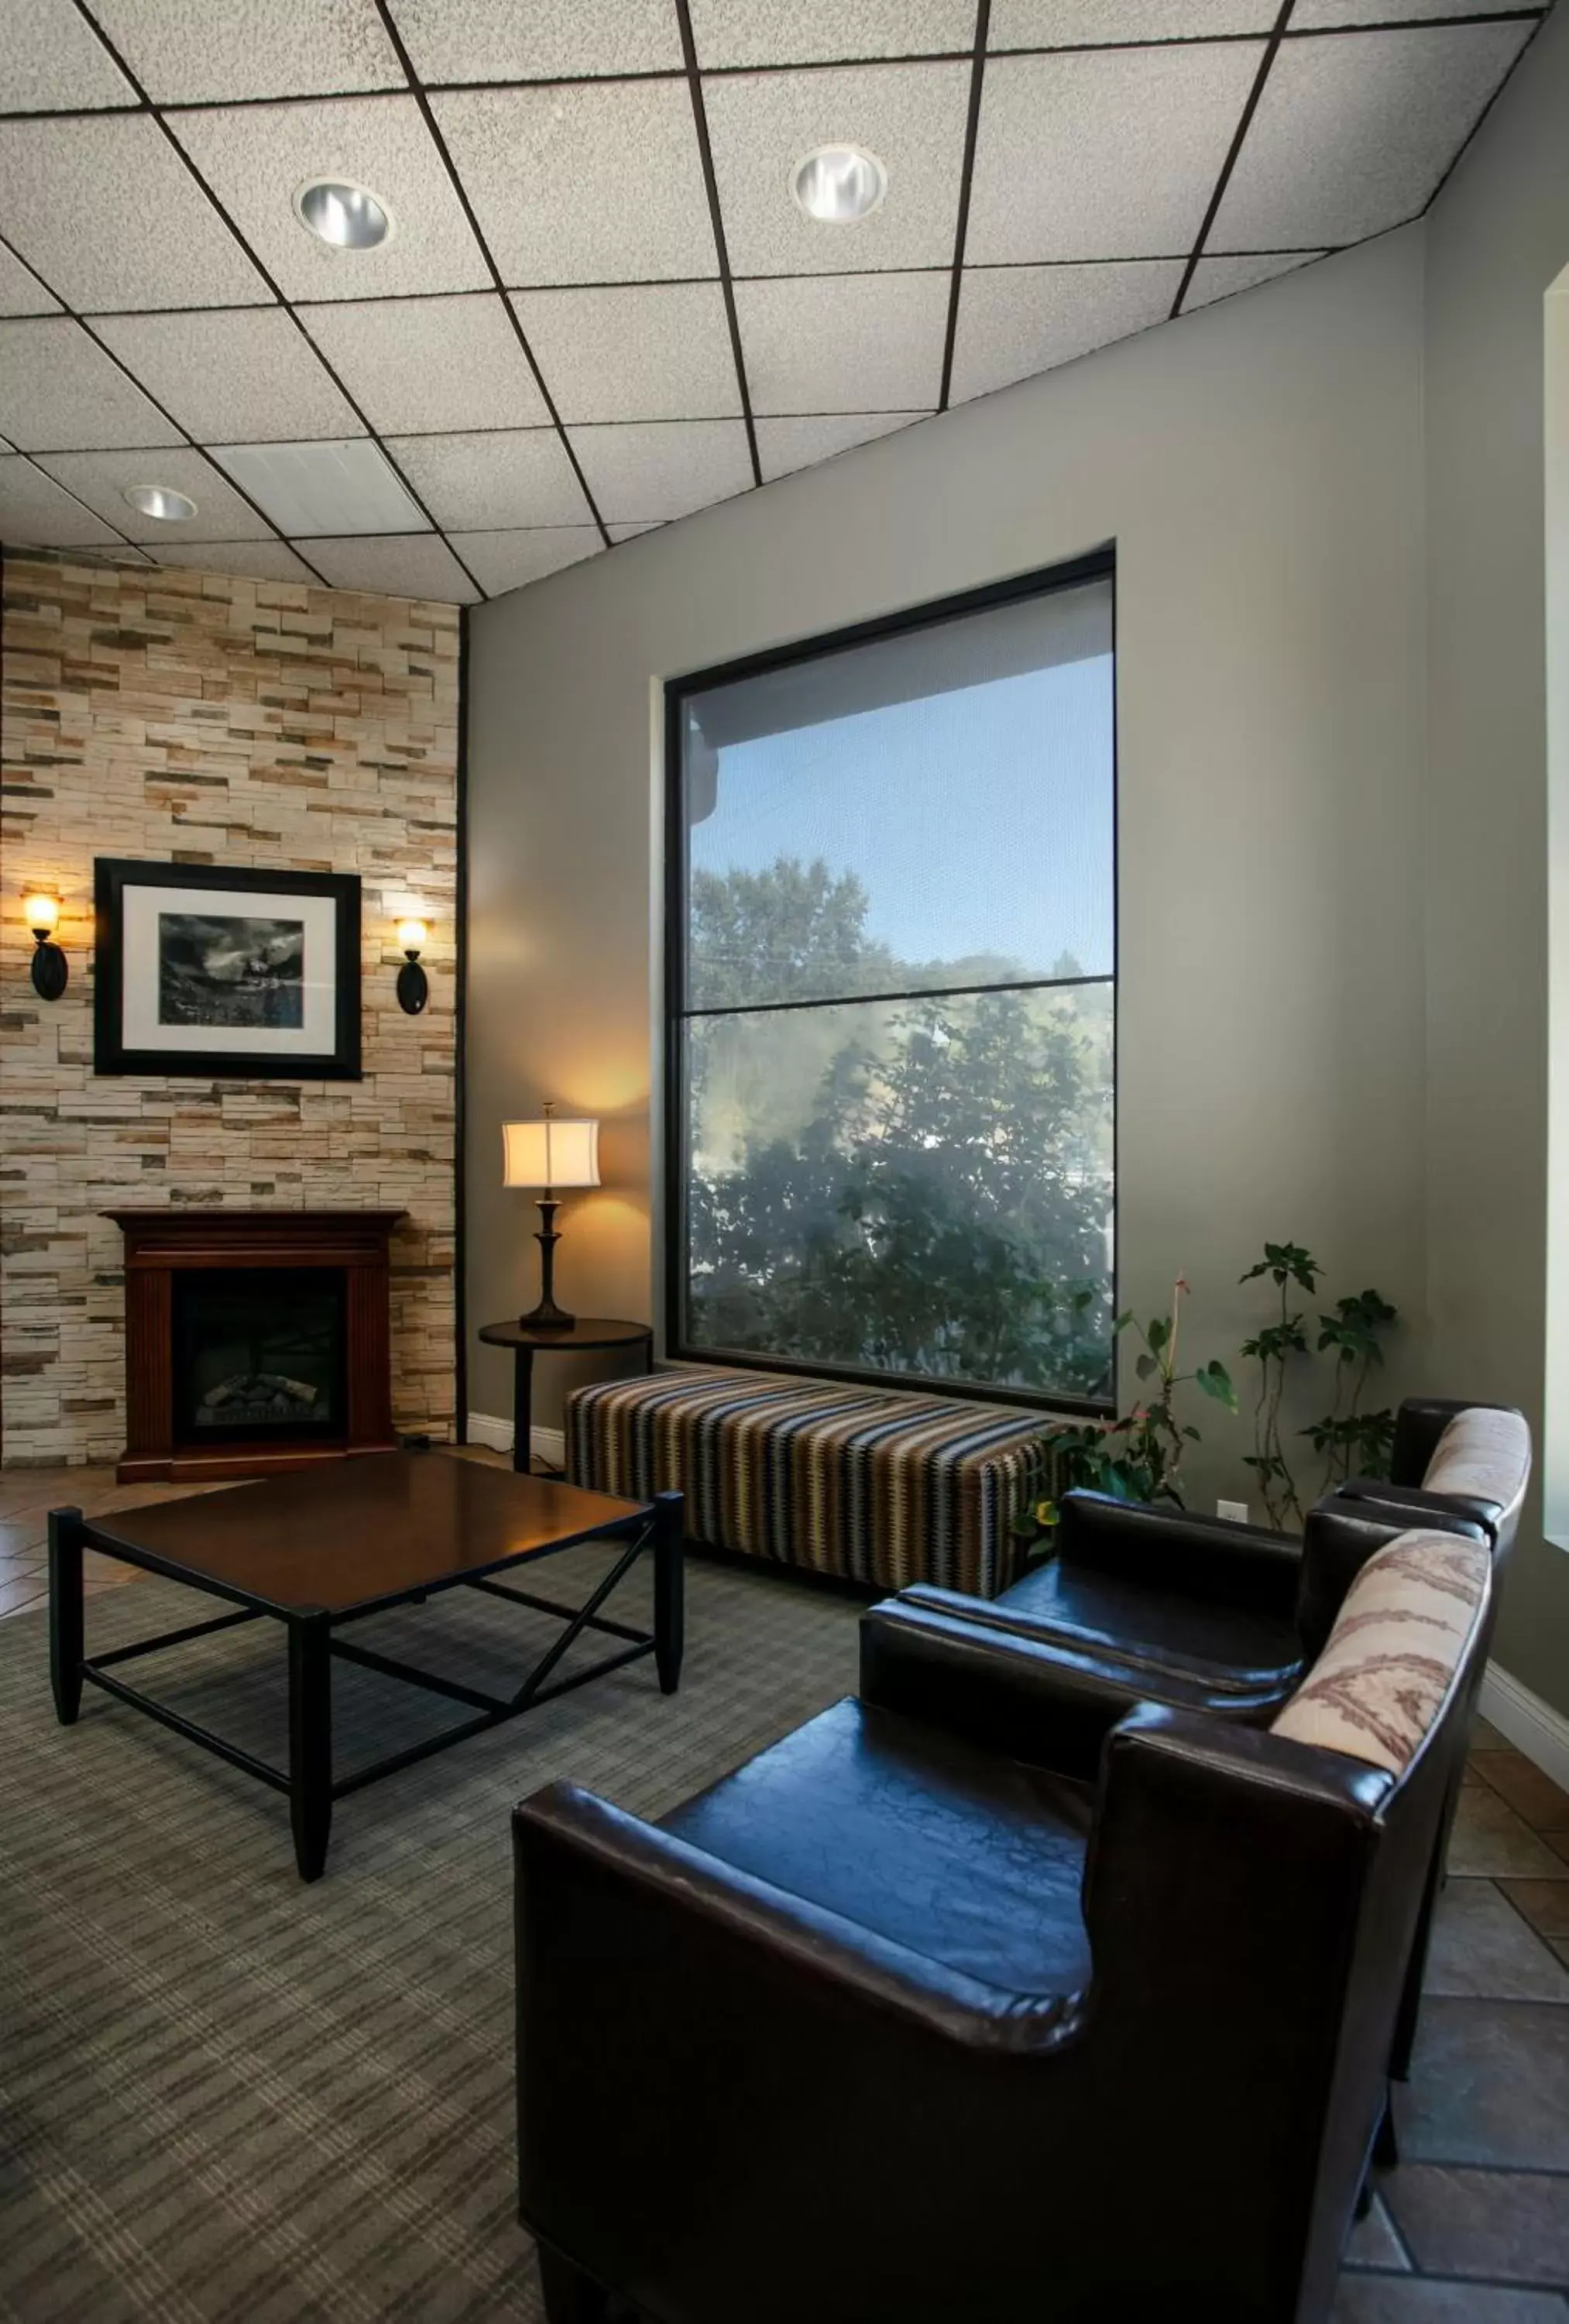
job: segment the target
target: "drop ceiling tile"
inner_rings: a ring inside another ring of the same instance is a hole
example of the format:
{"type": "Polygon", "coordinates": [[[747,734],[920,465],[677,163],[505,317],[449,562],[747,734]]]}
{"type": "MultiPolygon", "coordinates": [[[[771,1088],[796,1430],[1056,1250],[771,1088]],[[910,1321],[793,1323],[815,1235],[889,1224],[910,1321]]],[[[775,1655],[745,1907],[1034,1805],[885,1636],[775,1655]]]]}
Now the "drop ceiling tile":
{"type": "Polygon", "coordinates": [[[199,110],[172,115],[169,124],[288,298],[307,300],[353,299],[487,288],[490,278],[451,181],[412,96],[335,99],[297,104],[199,110]],[[292,208],[299,188],[319,177],[342,177],[366,187],[383,201],[393,219],[393,231],[380,247],[363,252],[335,252],[301,225],[292,208]]]}
{"type": "Polygon", "coordinates": [[[427,532],[380,538],[311,539],[305,546],[311,561],[331,586],[454,604],[477,603],[481,594],[440,536],[427,532]]]}
{"type": "Polygon", "coordinates": [[[811,273],[951,264],[971,75],[967,62],[841,68],[727,76],[704,82],[705,103],[730,264],[735,274],[811,273]],[[884,163],[890,189],[881,208],[852,226],[828,226],[806,217],[794,199],[790,183],[795,163],[817,146],[848,143],[867,149],[884,163]]]}
{"type": "Polygon", "coordinates": [[[512,302],[563,420],[581,421],[731,416],[742,409],[722,290],[717,281],[537,290],[512,294],[512,302]]]}
{"type": "Polygon", "coordinates": [[[1296,269],[1326,254],[1309,253],[1207,256],[1199,261],[1184,299],[1184,313],[1252,287],[1296,269]]]}
{"type": "Polygon", "coordinates": [[[27,112],[54,108],[79,109],[136,104],[136,93],[72,0],[12,0],[4,12],[4,101],[6,111],[27,112]]]}
{"type": "Polygon", "coordinates": [[[1182,278],[1182,261],[964,270],[950,395],[956,404],[1053,367],[1166,318],[1182,278]]]}
{"type": "Polygon", "coordinates": [[[106,316],[94,327],[132,373],[195,439],[206,443],[323,438],[355,433],[362,424],[300,330],[281,308],[214,309],[203,313],[106,316]]]}
{"type": "Polygon", "coordinates": [[[607,523],[676,518],[751,488],[753,478],[743,423],[737,420],[576,428],[569,432],[594,499],[607,523]]]}
{"type": "Polygon", "coordinates": [[[549,416],[501,298],[491,291],[415,300],[336,303],[303,309],[304,324],[379,432],[416,433],[549,425],[549,416]]]}
{"type": "Polygon", "coordinates": [[[867,413],[823,417],[760,418],[755,423],[764,481],[770,481],[828,459],[840,453],[913,424],[918,420],[931,416],[930,412],[913,411],[874,414],[867,413]]]}
{"type": "Polygon", "coordinates": [[[1197,237],[1262,55],[1262,43],[1242,42],[1215,45],[1096,51],[1044,57],[995,58],[985,72],[967,251],[970,264],[1168,256],[1188,252],[1197,237]]]}
{"type": "Polygon", "coordinates": [[[318,586],[317,576],[289,546],[280,541],[257,540],[229,543],[159,543],[154,560],[157,565],[268,581],[295,581],[318,586]]]}
{"type": "Polygon", "coordinates": [[[704,68],[793,64],[971,51],[975,41],[976,0],[859,0],[852,10],[840,0],[690,0],[697,60],[704,68]]]}
{"type": "Polygon", "coordinates": [[[256,5],[256,0],[92,0],[94,14],[155,103],[198,103],[392,88],[408,85],[372,0],[337,0],[308,6],[256,5]]]}
{"type": "Polygon", "coordinates": [[[1416,22],[1447,17],[1517,13],[1522,5],[1532,5],[1534,0],[1296,0],[1290,27],[1293,33],[1322,28],[1390,23],[1399,21],[1416,22]]]}
{"type": "Polygon", "coordinates": [[[452,93],[433,97],[434,110],[502,277],[509,287],[712,277],[717,262],[689,91],[684,81],[648,80],[452,93]]]}
{"type": "Polygon", "coordinates": [[[389,439],[389,447],[426,502],[436,522],[447,530],[477,530],[589,522],[592,518],[572,466],[554,428],[528,430],[406,437],[389,439]]]}
{"type": "Polygon", "coordinates": [[[78,322],[63,317],[0,322],[0,429],[22,449],[60,449],[96,446],[147,446],[176,443],[179,432],[78,322]]]}
{"type": "MultiPolygon", "coordinates": [[[[103,115],[96,117],[0,122],[0,211],[7,241],[61,298],[80,312],[267,302],[271,294],[256,270],[151,117],[144,115],[103,115]]],[[[225,120],[251,120],[254,115],[235,113],[225,120]]]]}
{"type": "Polygon", "coordinates": [[[42,286],[30,270],[4,244],[0,244],[0,316],[27,316],[59,312],[59,302],[42,286]]]}
{"type": "Polygon", "coordinates": [[[683,58],[677,17],[670,0],[530,0],[527,6],[515,0],[396,0],[393,12],[416,70],[425,83],[525,80],[683,70],[683,58]]]}
{"type": "Polygon", "coordinates": [[[751,403],[755,412],[774,414],[911,411],[933,408],[939,396],[952,273],[945,271],[741,281],[735,290],[751,403]]]}
{"type": "Polygon", "coordinates": [[[611,524],[607,527],[613,543],[619,543],[656,530],[663,529],[664,519],[627,524],[611,524]]]}
{"type": "Polygon", "coordinates": [[[546,576],[601,551],[604,546],[599,530],[590,524],[546,528],[453,533],[452,545],[488,594],[500,594],[546,576]]]}
{"type": "Polygon", "coordinates": [[[1308,38],[1281,44],[1209,238],[1219,248],[1271,249],[1347,244],[1396,226],[1421,210],[1533,28],[1528,23],[1503,23],[1308,38]]]}
{"type": "Polygon", "coordinates": [[[162,539],[232,540],[270,537],[270,527],[198,450],[182,447],[155,450],[82,451],[39,456],[40,465],[131,540],[155,544],[162,539]],[[161,484],[186,494],[197,503],[197,515],[174,522],[151,518],[129,506],[124,496],[126,488],[140,484],[161,484]]]}
{"type": "Polygon", "coordinates": [[[989,51],[1127,42],[1155,42],[1243,34],[1268,35],[1279,12],[1278,0],[993,0],[988,35],[989,51]]]}
{"type": "Polygon", "coordinates": [[[428,521],[384,455],[373,442],[362,438],[301,444],[252,444],[213,447],[213,456],[288,538],[338,537],[352,533],[390,533],[429,530],[428,521]]]}
{"type": "Polygon", "coordinates": [[[0,456],[0,542],[14,546],[67,547],[116,544],[118,534],[28,460],[14,456],[0,456]]]}

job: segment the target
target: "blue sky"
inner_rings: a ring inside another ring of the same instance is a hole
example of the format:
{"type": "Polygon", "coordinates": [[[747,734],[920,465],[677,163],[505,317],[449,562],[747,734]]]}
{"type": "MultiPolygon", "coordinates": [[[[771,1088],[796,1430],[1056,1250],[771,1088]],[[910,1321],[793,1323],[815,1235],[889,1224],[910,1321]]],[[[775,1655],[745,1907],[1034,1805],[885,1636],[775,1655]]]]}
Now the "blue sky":
{"type": "Polygon", "coordinates": [[[1048,973],[1062,952],[1073,953],[1085,973],[1111,972],[1114,905],[1112,761],[1113,659],[1106,653],[728,746],[720,750],[718,807],[690,834],[693,869],[759,871],[782,855],[825,859],[835,872],[855,871],[871,896],[867,931],[905,959],[923,961],[990,951],[1016,959],[1026,974],[1048,973]]]}

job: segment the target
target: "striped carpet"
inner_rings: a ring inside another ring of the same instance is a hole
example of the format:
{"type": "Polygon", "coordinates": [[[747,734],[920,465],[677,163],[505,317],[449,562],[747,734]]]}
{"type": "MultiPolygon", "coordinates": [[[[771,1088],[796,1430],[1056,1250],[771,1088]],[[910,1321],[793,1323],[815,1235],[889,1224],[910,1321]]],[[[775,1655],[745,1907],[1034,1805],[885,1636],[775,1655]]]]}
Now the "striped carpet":
{"type": "MultiPolygon", "coordinates": [[[[856,1605],[782,1578],[695,1563],[689,1568],[689,1644],[682,1694],[666,1702],[644,1662],[339,1803],[326,1877],[307,1890],[296,1878],[283,1800],[89,1687],[74,1731],[53,1721],[42,1613],[0,1623],[0,2314],[11,2324],[538,2324],[542,2312],[529,2247],[514,2218],[509,1805],[549,1778],[574,1778],[638,1812],[657,1813],[854,1685],[856,1605]]],[[[262,1621],[144,1663],[128,1677],[278,1765],[284,1758],[282,1632],[262,1621]]],[[[499,1690],[551,1635],[543,1618],[461,1591],[356,1627],[365,1644],[499,1690]]],[[[463,1714],[434,1698],[338,1664],[334,1699],[339,1773],[463,1714]]],[[[212,1612],[177,1585],[146,1580],[88,1603],[88,1653],[212,1612]]],[[[579,1599],[607,1561],[592,1548],[553,1561],[552,1592],[579,1599]]],[[[647,1582],[635,1575],[611,1611],[644,1620],[647,1582]]]]}

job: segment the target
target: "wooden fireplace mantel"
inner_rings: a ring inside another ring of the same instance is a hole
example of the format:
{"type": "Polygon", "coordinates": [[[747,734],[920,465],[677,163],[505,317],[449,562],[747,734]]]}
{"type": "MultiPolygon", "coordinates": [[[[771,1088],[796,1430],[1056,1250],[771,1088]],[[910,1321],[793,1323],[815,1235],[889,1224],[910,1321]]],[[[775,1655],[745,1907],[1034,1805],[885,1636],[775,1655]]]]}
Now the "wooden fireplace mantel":
{"type": "Polygon", "coordinates": [[[390,1236],[405,1214],[401,1210],[191,1208],[114,1210],[102,1213],[118,1224],[124,1237],[127,1443],[116,1471],[121,1482],[163,1479],[188,1481],[257,1475],[326,1459],[397,1449],[390,1412],[390,1236]],[[334,1268],[344,1271],[346,1295],[346,1415],[343,1439],[196,1449],[174,1443],[172,1276],[188,1269],[334,1268]]]}

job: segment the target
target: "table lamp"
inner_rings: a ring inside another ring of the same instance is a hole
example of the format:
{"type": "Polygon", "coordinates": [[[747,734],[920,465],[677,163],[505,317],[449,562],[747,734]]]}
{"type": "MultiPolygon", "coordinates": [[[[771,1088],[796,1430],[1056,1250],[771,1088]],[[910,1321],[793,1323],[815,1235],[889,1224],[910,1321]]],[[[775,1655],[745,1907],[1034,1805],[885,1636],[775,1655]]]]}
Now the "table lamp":
{"type": "Polygon", "coordinates": [[[557,1189],[597,1186],[601,1183],[598,1163],[598,1120],[588,1118],[555,1119],[552,1102],[545,1102],[543,1120],[503,1123],[505,1186],[544,1189],[537,1199],[543,1224],[537,1235],[542,1252],[541,1297],[536,1307],[518,1317],[522,1328],[570,1330],[577,1319],[558,1306],[553,1294],[555,1247],[560,1239],[554,1226],[557,1189]]]}

